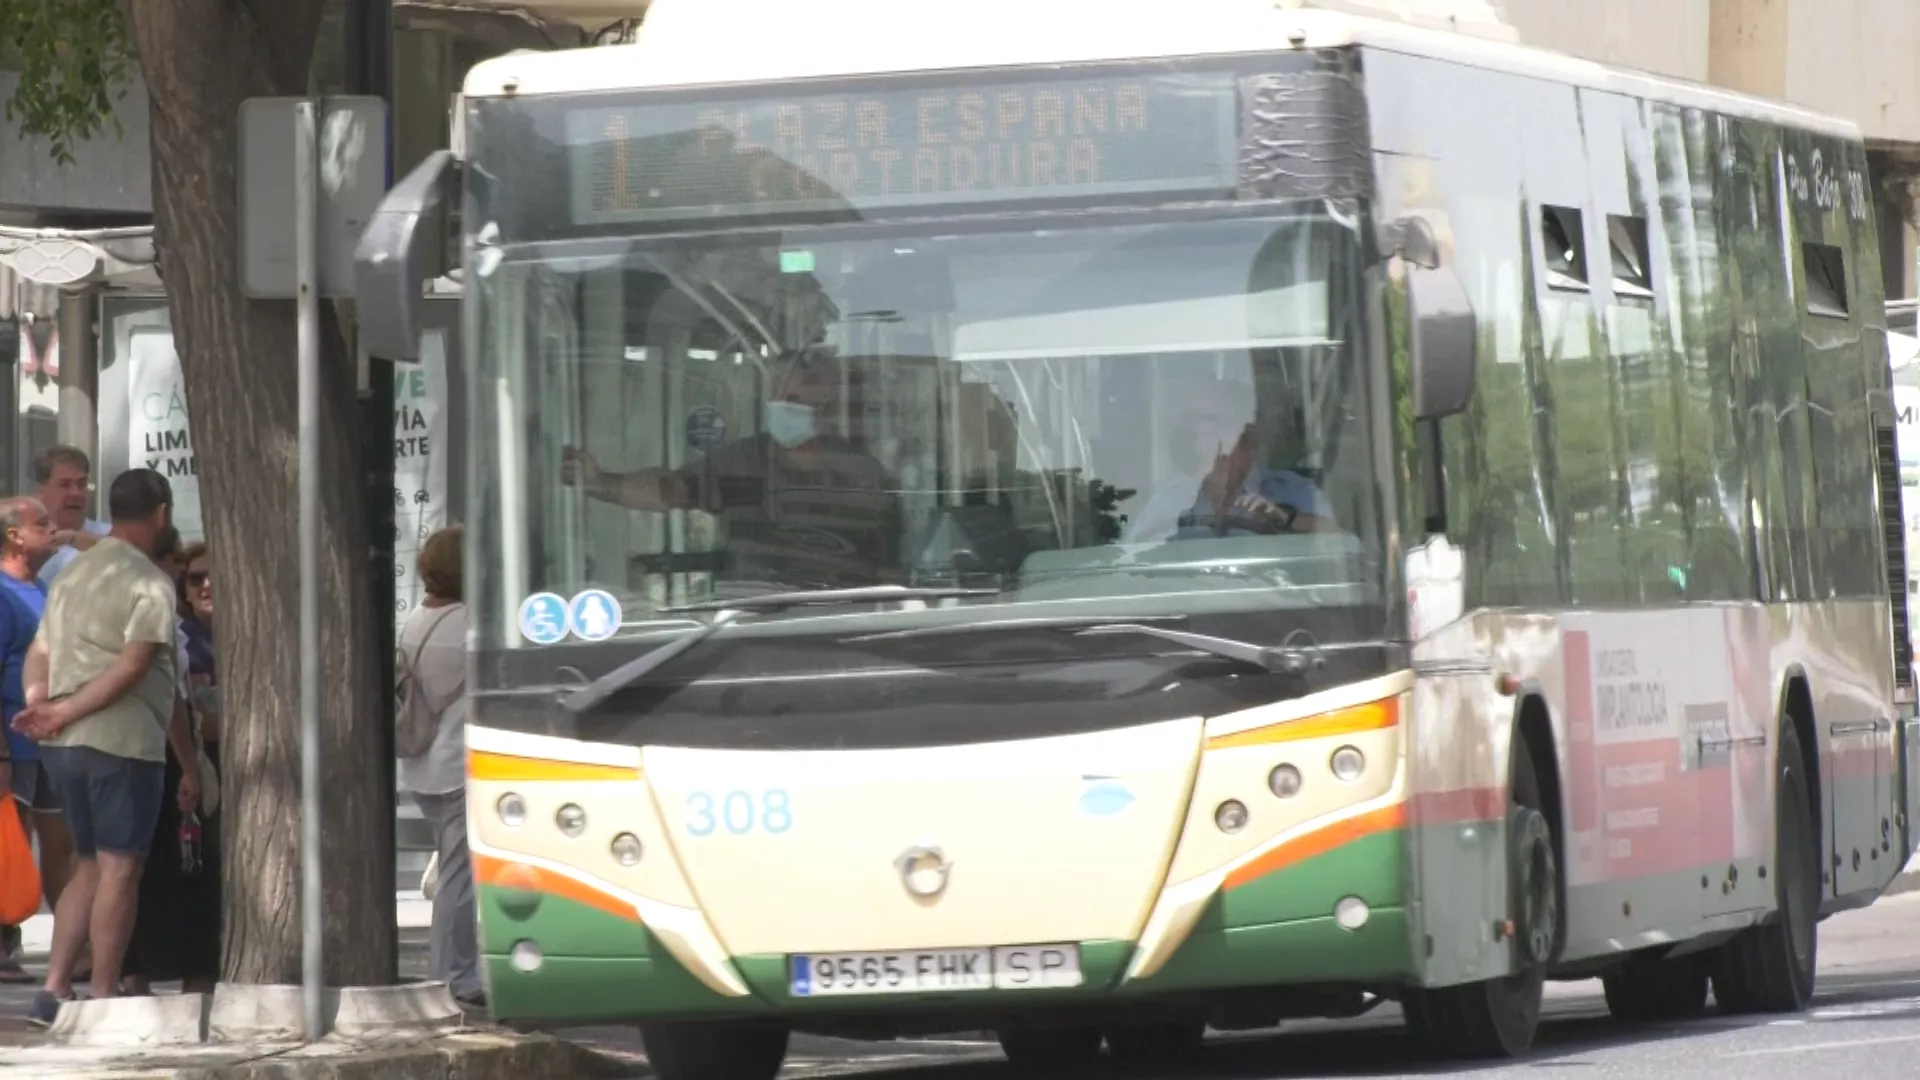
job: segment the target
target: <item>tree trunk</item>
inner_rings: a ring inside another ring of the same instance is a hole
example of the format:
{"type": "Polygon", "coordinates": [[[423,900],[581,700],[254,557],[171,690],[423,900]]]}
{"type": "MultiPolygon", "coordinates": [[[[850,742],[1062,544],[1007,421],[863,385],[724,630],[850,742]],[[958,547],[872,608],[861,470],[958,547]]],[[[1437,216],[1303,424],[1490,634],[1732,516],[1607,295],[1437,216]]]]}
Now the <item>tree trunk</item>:
{"type": "MultiPolygon", "coordinates": [[[[301,973],[297,478],[298,464],[296,322],[292,301],[246,301],[240,288],[237,195],[238,115],[243,98],[304,94],[323,0],[168,0],[127,5],[150,98],[156,242],[185,384],[217,587],[217,651],[223,692],[224,980],[256,983],[297,983],[301,973]]],[[[394,978],[393,836],[392,791],[367,751],[382,744],[373,620],[356,437],[355,372],[333,318],[323,316],[322,454],[320,549],[324,679],[323,840],[326,973],[331,985],[383,985],[394,978]]]]}

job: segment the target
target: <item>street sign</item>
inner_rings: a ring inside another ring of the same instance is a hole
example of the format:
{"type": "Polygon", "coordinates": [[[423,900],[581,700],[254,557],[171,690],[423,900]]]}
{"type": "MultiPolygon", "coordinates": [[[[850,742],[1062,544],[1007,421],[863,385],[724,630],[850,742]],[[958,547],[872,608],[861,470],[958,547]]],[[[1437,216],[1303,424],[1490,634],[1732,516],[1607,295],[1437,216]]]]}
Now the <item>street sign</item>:
{"type": "Polygon", "coordinates": [[[318,107],[319,289],[323,297],[347,299],[354,297],[354,246],[387,190],[390,161],[387,106],[381,98],[369,96],[252,98],[241,103],[238,178],[240,202],[240,252],[243,294],[254,299],[286,299],[296,297],[295,180],[296,108],[306,102],[318,107]]]}

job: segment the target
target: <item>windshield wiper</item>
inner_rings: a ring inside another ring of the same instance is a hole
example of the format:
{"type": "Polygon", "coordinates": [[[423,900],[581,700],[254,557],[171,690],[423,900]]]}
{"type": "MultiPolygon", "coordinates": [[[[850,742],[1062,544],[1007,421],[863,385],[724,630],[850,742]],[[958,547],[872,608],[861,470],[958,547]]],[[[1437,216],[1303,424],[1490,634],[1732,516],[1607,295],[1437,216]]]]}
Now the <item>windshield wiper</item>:
{"type": "Polygon", "coordinates": [[[1305,631],[1295,630],[1278,646],[1266,646],[1230,639],[1134,623],[1113,622],[1089,627],[1078,631],[1077,637],[1110,634],[1134,634],[1153,637],[1275,673],[1297,676],[1307,674],[1319,658],[1319,646],[1286,644],[1305,631]]]}
{"type": "Polygon", "coordinates": [[[936,587],[913,587],[894,585],[881,585],[850,588],[770,593],[743,598],[707,601],[662,609],[662,613],[672,614],[711,611],[775,611],[805,606],[897,601],[901,600],[979,597],[998,595],[1001,590],[986,588],[936,587]]]}
{"type": "MultiPolygon", "coordinates": [[[[847,644],[968,634],[999,630],[1048,629],[1070,630],[1093,629],[1117,625],[1112,616],[1025,616],[941,624],[865,634],[842,639],[842,643],[847,644]]],[[[1163,616],[1130,616],[1134,622],[1186,622],[1187,615],[1167,615],[1163,616]]]]}
{"type": "Polygon", "coordinates": [[[721,601],[710,601],[661,609],[668,614],[709,611],[718,613],[712,621],[672,641],[636,657],[561,699],[561,706],[576,714],[588,711],[709,638],[743,614],[780,611],[803,606],[996,595],[999,590],[951,588],[913,588],[902,586],[874,586],[833,590],[781,592],[721,601]]]}
{"type": "Polygon", "coordinates": [[[1187,615],[1135,617],[1132,621],[1117,621],[1109,617],[1081,616],[1049,616],[984,620],[923,627],[844,638],[846,643],[892,640],[1014,629],[1056,629],[1076,631],[1076,636],[1131,634],[1153,637],[1275,673],[1304,676],[1319,660],[1319,646],[1289,644],[1305,631],[1294,630],[1280,646],[1266,646],[1146,624],[1153,622],[1185,622],[1187,615]]]}

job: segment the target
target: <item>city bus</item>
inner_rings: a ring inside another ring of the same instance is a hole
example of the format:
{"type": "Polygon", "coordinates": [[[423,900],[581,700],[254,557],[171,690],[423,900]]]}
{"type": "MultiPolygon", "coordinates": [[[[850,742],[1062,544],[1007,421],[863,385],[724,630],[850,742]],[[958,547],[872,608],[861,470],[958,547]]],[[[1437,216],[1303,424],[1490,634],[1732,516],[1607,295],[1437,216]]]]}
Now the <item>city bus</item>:
{"type": "Polygon", "coordinates": [[[991,1030],[1015,1068],[1044,1076],[1181,1059],[1215,1032],[1393,1008],[1438,1058],[1513,1057],[1531,1048],[1546,981],[1599,979],[1622,1021],[1804,1010],[1814,991],[1819,920],[1874,901],[1913,853],[1914,694],[1883,292],[1861,135],[1843,121],[1474,36],[1254,0],[905,4],[875,0],[655,0],[633,44],[488,60],[466,78],[454,142],[396,184],[360,241],[356,326],[370,355],[412,357],[438,221],[458,220],[468,374],[469,830],[484,962],[494,1015],[530,1026],[632,1021],[666,1080],[773,1078],[795,1032],[870,1039],[991,1030]]]}

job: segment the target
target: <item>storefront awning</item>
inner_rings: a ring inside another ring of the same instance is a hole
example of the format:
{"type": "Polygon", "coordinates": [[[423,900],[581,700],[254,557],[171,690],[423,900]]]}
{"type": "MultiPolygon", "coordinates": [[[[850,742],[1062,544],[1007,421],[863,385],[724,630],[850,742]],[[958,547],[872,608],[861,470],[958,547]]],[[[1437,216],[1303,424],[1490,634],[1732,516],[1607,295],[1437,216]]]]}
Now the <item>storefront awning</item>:
{"type": "Polygon", "coordinates": [[[159,288],[152,226],[91,229],[38,229],[0,226],[0,265],[17,280],[28,285],[58,290],[96,284],[132,288],[159,288]]]}

